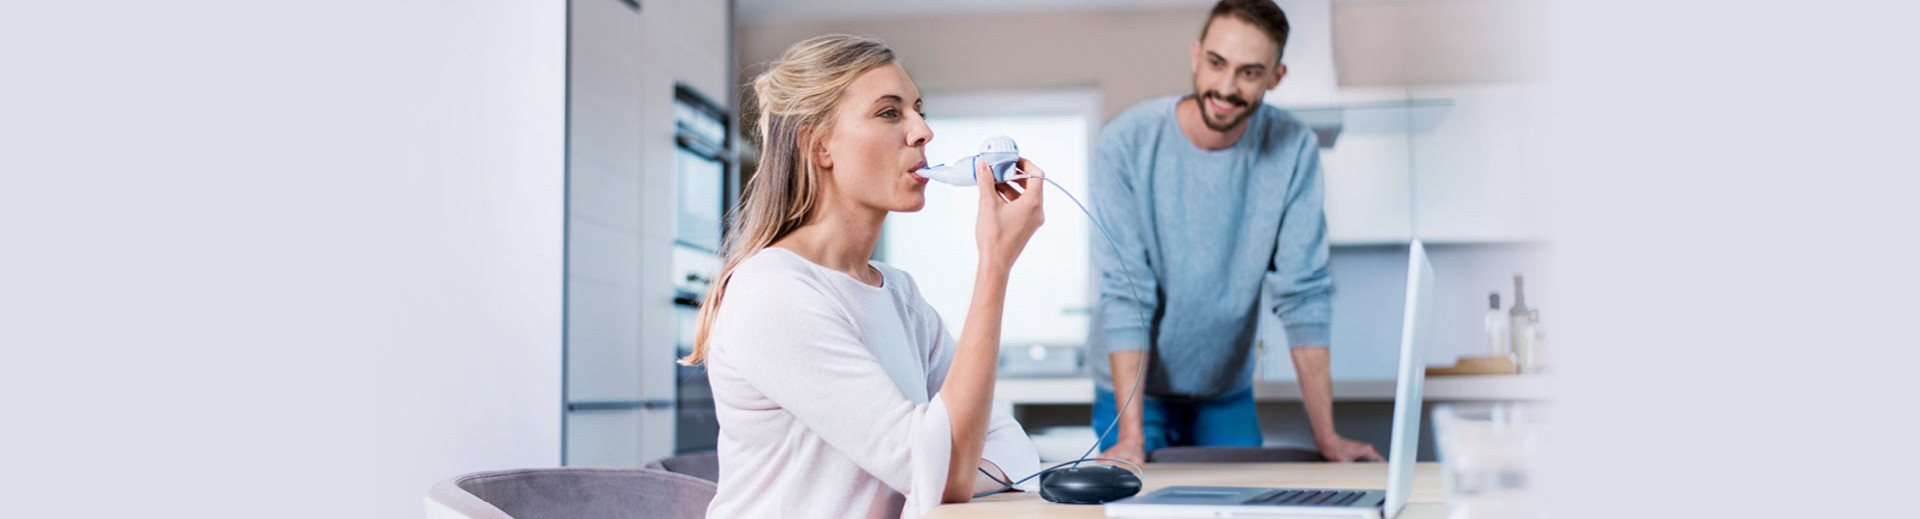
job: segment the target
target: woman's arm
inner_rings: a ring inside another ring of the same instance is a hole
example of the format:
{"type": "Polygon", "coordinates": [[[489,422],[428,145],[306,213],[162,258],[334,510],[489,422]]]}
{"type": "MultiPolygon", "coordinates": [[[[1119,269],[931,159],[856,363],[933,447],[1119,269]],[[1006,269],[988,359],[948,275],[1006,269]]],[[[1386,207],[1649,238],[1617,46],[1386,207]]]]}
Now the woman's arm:
{"type": "MultiPolygon", "coordinates": [[[[1044,220],[1042,209],[1042,180],[1020,179],[1025,191],[1017,191],[1006,184],[994,184],[992,170],[983,164],[977,174],[980,195],[976,234],[979,256],[972,299],[953,360],[940,391],[946,403],[952,430],[952,450],[947,483],[943,497],[943,502],[965,502],[971,498],[990,417],[1006,290],[1010,269],[1028,241],[1044,220]]],[[[1022,158],[1018,167],[1029,174],[1045,175],[1038,167],[1022,158]]]]}

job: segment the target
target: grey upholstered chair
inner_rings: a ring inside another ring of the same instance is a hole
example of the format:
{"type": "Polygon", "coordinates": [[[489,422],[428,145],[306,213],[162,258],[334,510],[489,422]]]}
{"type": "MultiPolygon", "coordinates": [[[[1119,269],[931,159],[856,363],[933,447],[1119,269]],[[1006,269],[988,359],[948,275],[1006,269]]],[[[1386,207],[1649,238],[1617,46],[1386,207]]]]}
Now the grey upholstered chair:
{"type": "Polygon", "coordinates": [[[703,452],[679,455],[654,461],[645,468],[662,470],[696,477],[718,483],[718,461],[716,452],[703,452]]]}
{"type": "Polygon", "coordinates": [[[1154,450],[1148,453],[1148,461],[1159,463],[1211,463],[1234,462],[1312,462],[1327,461],[1317,451],[1297,448],[1278,447],[1171,447],[1154,450]]]}
{"type": "Polygon", "coordinates": [[[682,474],[650,469],[543,468],[482,472],[464,475],[433,485],[426,498],[426,516],[430,519],[701,519],[716,491],[713,482],[682,474]]]}

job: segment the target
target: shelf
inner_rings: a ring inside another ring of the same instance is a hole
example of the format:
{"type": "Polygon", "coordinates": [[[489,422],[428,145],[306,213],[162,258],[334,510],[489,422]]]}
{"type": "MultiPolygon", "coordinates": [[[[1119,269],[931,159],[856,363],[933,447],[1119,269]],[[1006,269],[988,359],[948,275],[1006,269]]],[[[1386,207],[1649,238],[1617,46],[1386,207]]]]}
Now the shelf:
{"type": "MultiPolygon", "coordinates": [[[[1518,247],[1551,246],[1551,241],[1541,236],[1541,238],[1510,238],[1421,240],[1426,247],[1475,246],[1518,247]]],[[[1347,240],[1337,241],[1329,240],[1329,247],[1337,249],[1381,248],[1394,247],[1406,247],[1410,245],[1410,240],[1347,240]]]]}
{"type": "Polygon", "coordinates": [[[1278,106],[1312,128],[1318,137],[1322,148],[1336,147],[1339,135],[1351,133],[1382,134],[1409,134],[1429,131],[1436,127],[1455,104],[1449,99],[1412,99],[1414,100],[1371,102],[1332,105],[1278,106]]]}

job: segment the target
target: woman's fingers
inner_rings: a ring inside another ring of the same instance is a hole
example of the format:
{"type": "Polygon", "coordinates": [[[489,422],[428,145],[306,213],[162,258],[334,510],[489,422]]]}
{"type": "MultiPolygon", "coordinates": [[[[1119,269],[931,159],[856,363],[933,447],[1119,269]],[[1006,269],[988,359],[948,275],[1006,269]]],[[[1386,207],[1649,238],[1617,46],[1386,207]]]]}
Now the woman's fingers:
{"type": "Polygon", "coordinates": [[[1020,198],[1022,194],[1012,181],[1011,182],[1000,183],[995,186],[1002,199],[1010,203],[1020,198]]]}
{"type": "Polygon", "coordinates": [[[1032,197],[1031,204],[1041,204],[1043,199],[1042,195],[1045,185],[1045,173],[1038,165],[1025,158],[1020,158],[1016,166],[1029,178],[1020,179],[1023,197],[1032,197]]]}
{"type": "Polygon", "coordinates": [[[1037,177],[1046,177],[1045,172],[1035,163],[1025,158],[1020,158],[1017,163],[1017,167],[1026,174],[1037,177]]]}
{"type": "Polygon", "coordinates": [[[1041,203],[1040,191],[1044,190],[1044,180],[1045,172],[1031,161],[1023,158],[1018,160],[1016,168],[1022,178],[996,183],[991,164],[976,164],[976,183],[980,185],[983,201],[990,201],[989,193],[996,194],[999,199],[1009,203],[1031,196],[1034,198],[1027,204],[1032,205],[1041,203]],[[987,189],[989,185],[993,186],[991,192],[987,189]]]}
{"type": "Polygon", "coordinates": [[[992,170],[990,165],[976,160],[974,166],[976,183],[979,187],[982,202],[984,203],[992,201],[998,198],[997,191],[992,170]]]}

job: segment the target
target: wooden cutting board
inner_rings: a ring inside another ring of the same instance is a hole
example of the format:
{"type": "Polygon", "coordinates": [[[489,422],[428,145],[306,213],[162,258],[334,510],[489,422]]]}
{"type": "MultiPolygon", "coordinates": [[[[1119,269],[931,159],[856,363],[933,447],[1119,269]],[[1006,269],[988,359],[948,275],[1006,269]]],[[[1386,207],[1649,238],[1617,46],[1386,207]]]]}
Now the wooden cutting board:
{"type": "Polygon", "coordinates": [[[1448,367],[1426,367],[1426,376],[1477,375],[1517,374],[1517,365],[1510,358],[1502,356],[1495,357],[1464,357],[1457,359],[1456,364],[1448,367]]]}

